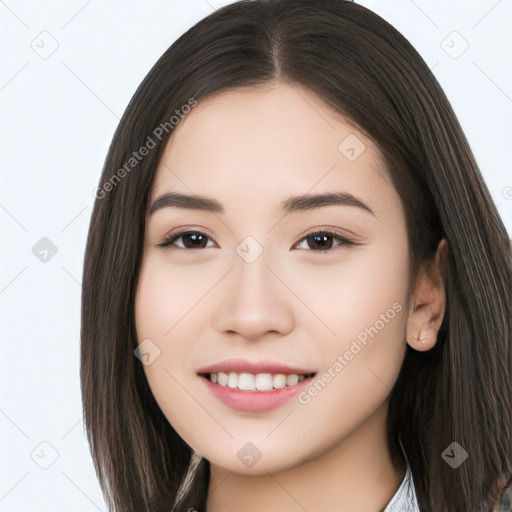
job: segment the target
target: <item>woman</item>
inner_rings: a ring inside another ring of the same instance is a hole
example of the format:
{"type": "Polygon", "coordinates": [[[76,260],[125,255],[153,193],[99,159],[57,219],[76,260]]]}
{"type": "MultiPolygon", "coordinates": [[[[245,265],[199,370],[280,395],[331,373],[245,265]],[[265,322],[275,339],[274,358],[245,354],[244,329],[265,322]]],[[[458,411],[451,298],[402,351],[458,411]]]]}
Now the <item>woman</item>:
{"type": "Polygon", "coordinates": [[[512,271],[508,237],[459,124],[443,92],[421,57],[395,29],[369,10],[344,0],[254,0],[225,6],[195,25],[166,51],[137,90],[116,131],[100,180],[86,248],[83,287],[81,376],[85,421],[94,462],[106,498],[112,510],[356,510],[489,511],[512,477],[511,365],[512,271]]]}

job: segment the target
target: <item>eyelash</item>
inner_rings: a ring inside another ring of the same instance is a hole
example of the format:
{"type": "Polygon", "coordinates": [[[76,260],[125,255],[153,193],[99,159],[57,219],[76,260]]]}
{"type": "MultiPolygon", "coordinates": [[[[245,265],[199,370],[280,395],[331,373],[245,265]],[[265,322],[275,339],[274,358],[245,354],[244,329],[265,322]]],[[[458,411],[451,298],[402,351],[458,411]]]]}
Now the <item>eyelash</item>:
{"type": "MultiPolygon", "coordinates": [[[[344,237],[334,232],[321,230],[309,233],[293,246],[299,245],[313,235],[327,235],[332,237],[340,243],[337,246],[324,250],[305,249],[309,252],[312,252],[320,254],[325,254],[333,251],[336,247],[345,246],[349,247],[359,245],[355,242],[344,237]]],[[[173,246],[174,242],[180,238],[190,234],[194,234],[204,236],[209,239],[212,240],[210,236],[200,231],[194,230],[186,230],[181,232],[171,235],[158,244],[159,247],[166,248],[171,247],[183,251],[199,251],[207,249],[209,247],[199,248],[188,248],[173,246]]],[[[304,248],[299,250],[305,250],[304,248]]]]}

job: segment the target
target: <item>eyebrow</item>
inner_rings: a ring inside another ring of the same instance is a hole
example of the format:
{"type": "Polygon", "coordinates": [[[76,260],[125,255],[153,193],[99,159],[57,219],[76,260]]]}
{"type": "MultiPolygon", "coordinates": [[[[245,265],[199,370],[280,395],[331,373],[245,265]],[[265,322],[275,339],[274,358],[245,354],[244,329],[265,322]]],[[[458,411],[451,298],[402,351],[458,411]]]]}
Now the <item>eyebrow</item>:
{"type": "MultiPolygon", "coordinates": [[[[285,216],[295,212],[299,212],[322,207],[335,205],[356,207],[368,213],[377,219],[376,215],[372,209],[360,199],[352,194],[347,192],[329,192],[327,193],[298,195],[289,197],[289,198],[279,203],[276,214],[285,216]]],[[[152,203],[149,214],[151,214],[163,208],[170,207],[199,210],[219,214],[224,214],[225,210],[222,204],[215,199],[210,197],[199,195],[190,195],[174,192],[170,192],[159,197],[152,203]]]]}

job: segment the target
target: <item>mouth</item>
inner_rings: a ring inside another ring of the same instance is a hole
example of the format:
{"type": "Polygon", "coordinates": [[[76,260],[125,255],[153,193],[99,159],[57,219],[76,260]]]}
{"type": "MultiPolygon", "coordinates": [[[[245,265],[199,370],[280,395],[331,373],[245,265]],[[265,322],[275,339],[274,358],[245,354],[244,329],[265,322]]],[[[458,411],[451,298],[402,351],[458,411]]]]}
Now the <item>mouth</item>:
{"type": "Polygon", "coordinates": [[[214,385],[246,392],[261,392],[266,393],[285,388],[293,387],[306,380],[313,378],[316,374],[315,372],[303,374],[304,373],[255,373],[227,371],[210,372],[198,374],[214,385]]]}
{"type": "Polygon", "coordinates": [[[273,410],[283,405],[309,386],[317,373],[303,368],[293,367],[274,361],[265,361],[255,362],[239,359],[231,359],[201,369],[196,373],[204,384],[206,389],[217,400],[234,410],[252,413],[261,413],[273,410]]]}

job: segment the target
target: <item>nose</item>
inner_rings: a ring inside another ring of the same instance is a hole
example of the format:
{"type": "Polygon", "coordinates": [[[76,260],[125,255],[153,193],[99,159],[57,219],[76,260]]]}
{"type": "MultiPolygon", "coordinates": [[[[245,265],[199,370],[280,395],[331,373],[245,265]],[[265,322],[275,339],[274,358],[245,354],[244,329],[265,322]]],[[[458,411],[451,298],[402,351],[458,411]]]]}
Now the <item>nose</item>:
{"type": "Polygon", "coordinates": [[[227,276],[223,287],[219,290],[218,301],[218,306],[213,320],[215,329],[220,333],[238,334],[240,338],[253,341],[260,339],[269,333],[285,335],[291,332],[294,326],[294,320],[292,294],[283,283],[283,279],[279,272],[268,266],[264,252],[256,261],[249,263],[240,258],[234,262],[234,268],[227,276]]]}

